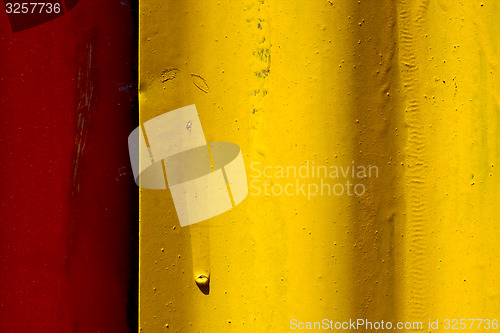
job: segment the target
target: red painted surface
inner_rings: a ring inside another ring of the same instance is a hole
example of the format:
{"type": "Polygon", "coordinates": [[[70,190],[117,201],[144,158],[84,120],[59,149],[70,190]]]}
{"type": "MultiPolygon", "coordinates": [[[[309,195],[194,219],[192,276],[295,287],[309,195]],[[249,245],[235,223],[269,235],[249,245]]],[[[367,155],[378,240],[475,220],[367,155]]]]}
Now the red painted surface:
{"type": "Polygon", "coordinates": [[[127,2],[104,0],[82,0],[72,10],[57,18],[29,29],[13,33],[2,3],[0,7],[0,333],[45,332],[109,332],[116,333],[133,331],[135,300],[135,249],[137,210],[137,190],[130,174],[126,137],[137,124],[132,85],[136,60],[133,11],[127,2]]]}

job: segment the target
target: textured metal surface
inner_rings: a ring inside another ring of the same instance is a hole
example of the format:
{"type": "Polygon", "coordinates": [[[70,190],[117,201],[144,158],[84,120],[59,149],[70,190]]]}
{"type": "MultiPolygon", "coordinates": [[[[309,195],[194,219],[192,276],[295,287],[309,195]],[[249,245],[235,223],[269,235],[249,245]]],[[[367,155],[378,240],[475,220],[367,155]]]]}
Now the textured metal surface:
{"type": "MultiPolygon", "coordinates": [[[[140,200],[140,326],[143,332],[286,332],[292,317],[302,321],[364,319],[389,321],[458,318],[495,318],[499,305],[498,251],[500,241],[498,228],[499,98],[498,2],[492,1],[362,1],[182,1],[140,0],[140,122],[144,122],[164,112],[195,103],[208,141],[233,141],[242,147],[249,178],[253,174],[251,163],[271,166],[304,165],[312,160],[318,165],[377,165],[381,175],[363,180],[367,192],[362,196],[317,196],[309,200],[302,196],[250,195],[241,205],[219,217],[180,229],[169,192],[141,190],[140,200]],[[195,282],[209,283],[209,293],[201,293],[195,282]]],[[[273,183],[286,185],[287,179],[273,177],[273,183]]]]}
{"type": "MultiPolygon", "coordinates": [[[[310,200],[302,196],[250,195],[242,204],[221,216],[180,229],[169,192],[141,190],[140,201],[140,326],[143,332],[177,331],[182,332],[288,332],[290,318],[307,321],[363,319],[388,321],[457,318],[495,318],[499,305],[498,250],[500,243],[498,227],[499,156],[498,41],[498,2],[408,1],[231,1],[217,2],[141,0],[140,5],[140,123],[172,109],[192,104],[197,106],[208,141],[233,141],[242,148],[249,177],[253,174],[251,163],[270,166],[300,166],[312,161],[319,165],[377,165],[380,177],[365,178],[366,192],[363,196],[316,196],[310,200]],[[202,281],[210,290],[199,291],[202,281]]],[[[274,184],[286,185],[287,179],[273,177],[274,184]]]]}

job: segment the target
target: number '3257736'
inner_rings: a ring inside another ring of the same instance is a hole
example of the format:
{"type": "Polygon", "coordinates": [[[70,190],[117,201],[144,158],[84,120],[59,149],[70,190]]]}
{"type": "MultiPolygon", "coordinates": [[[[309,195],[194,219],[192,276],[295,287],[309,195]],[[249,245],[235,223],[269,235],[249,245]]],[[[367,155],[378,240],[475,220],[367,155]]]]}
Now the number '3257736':
{"type": "Polygon", "coordinates": [[[59,14],[61,11],[61,3],[7,3],[5,4],[6,8],[6,13],[9,14],[53,14],[51,13],[59,14]]]}

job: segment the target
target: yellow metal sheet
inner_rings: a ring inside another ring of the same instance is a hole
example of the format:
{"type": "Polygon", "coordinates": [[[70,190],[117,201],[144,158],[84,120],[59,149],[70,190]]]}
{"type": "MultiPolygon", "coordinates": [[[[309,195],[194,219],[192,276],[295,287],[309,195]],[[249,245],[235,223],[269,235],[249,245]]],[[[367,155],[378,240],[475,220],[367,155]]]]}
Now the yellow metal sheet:
{"type": "Polygon", "coordinates": [[[499,164],[499,22],[499,1],[366,1],[178,1],[140,0],[140,123],[172,110],[195,103],[207,142],[228,141],[241,146],[249,185],[249,196],[233,209],[208,220],[180,228],[170,191],[140,189],[140,328],[141,332],[287,332],[292,319],[304,322],[366,318],[373,321],[422,321],[427,325],[428,319],[495,318],[500,307],[499,288],[499,164]],[[334,181],[345,184],[346,179],[363,185],[363,195],[273,194],[290,183],[320,184],[322,177],[280,176],[280,167],[298,170],[306,165],[309,170],[375,166],[378,172],[364,177],[341,177],[334,181]],[[202,274],[202,282],[201,290],[194,280],[202,274]],[[268,193],[264,193],[263,181],[269,181],[268,193]]]}

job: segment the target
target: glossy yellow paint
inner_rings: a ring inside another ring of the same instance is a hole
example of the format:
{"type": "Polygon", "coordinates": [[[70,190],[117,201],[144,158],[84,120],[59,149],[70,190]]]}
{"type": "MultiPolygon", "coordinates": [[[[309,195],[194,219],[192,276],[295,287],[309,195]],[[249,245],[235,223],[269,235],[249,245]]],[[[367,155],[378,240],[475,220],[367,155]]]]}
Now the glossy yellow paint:
{"type": "MultiPolygon", "coordinates": [[[[389,321],[464,318],[496,318],[500,304],[498,202],[500,185],[499,102],[499,3],[495,1],[331,1],[178,1],[140,0],[140,123],[181,106],[196,104],[207,141],[230,141],[239,144],[244,155],[250,185],[264,166],[302,166],[310,164],[329,166],[378,166],[379,176],[358,180],[367,189],[363,196],[318,196],[256,195],[253,188],[246,199],[230,211],[196,225],[180,228],[169,191],[140,190],[140,331],[145,332],[289,332],[291,319],[305,321],[364,319],[389,321]],[[207,283],[203,276],[208,277],[209,291],[202,292],[196,283],[207,283]]],[[[284,187],[291,179],[274,177],[268,181],[284,187]]]]}

